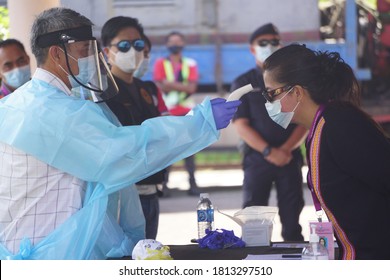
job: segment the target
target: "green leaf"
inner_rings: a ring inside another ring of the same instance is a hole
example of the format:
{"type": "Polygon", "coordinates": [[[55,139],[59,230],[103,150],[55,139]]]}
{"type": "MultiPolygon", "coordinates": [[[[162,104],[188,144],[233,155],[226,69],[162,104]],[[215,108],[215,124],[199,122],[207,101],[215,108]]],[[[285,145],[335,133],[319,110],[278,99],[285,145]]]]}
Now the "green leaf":
{"type": "Polygon", "coordinates": [[[8,10],[6,7],[2,6],[0,6],[0,40],[3,40],[8,38],[9,34],[9,15],[8,10]]]}

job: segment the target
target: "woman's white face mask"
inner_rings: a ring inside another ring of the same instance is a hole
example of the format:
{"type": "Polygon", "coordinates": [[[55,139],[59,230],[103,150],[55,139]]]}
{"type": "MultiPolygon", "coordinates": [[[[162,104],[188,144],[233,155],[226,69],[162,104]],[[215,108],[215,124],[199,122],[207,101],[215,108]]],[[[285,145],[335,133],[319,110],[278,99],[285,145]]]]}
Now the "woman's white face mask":
{"type": "Polygon", "coordinates": [[[294,115],[294,113],[300,102],[300,100],[294,108],[292,112],[282,112],[281,100],[285,98],[293,89],[294,87],[285,93],[285,94],[281,99],[271,102],[267,101],[265,105],[267,111],[271,119],[285,129],[286,129],[291,122],[292,119],[294,115]]]}
{"type": "Polygon", "coordinates": [[[122,52],[118,51],[117,54],[110,50],[111,53],[114,54],[115,58],[113,62],[116,66],[124,72],[127,73],[133,73],[139,66],[144,58],[144,56],[143,51],[137,51],[133,48],[129,48],[131,49],[126,52],[122,52]]]}
{"type": "Polygon", "coordinates": [[[142,78],[147,71],[149,70],[149,66],[150,60],[149,58],[144,58],[137,69],[134,72],[133,76],[137,78],[142,78]]]}

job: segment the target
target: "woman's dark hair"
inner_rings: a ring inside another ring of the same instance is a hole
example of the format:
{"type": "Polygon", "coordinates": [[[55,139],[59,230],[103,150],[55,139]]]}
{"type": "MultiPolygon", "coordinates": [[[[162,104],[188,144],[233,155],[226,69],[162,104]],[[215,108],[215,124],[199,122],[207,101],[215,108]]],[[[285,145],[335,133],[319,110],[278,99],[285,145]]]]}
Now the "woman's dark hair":
{"type": "Polygon", "coordinates": [[[360,91],[358,82],[351,67],[341,59],[337,52],[330,52],[314,51],[308,48],[305,45],[293,44],[282,48],[273,53],[270,57],[267,58],[263,65],[264,71],[272,72],[272,76],[277,82],[287,85],[299,85],[308,90],[311,97],[316,104],[324,104],[333,101],[346,101],[357,106],[360,104],[360,91]]]}
{"type": "Polygon", "coordinates": [[[118,16],[110,19],[103,25],[101,32],[101,38],[102,44],[104,47],[109,45],[113,39],[117,36],[120,31],[126,28],[131,27],[136,29],[142,38],[144,31],[143,27],[140,23],[137,18],[128,17],[124,16],[118,16]]]}
{"type": "Polygon", "coordinates": [[[145,42],[145,43],[148,47],[149,48],[149,52],[151,51],[152,47],[152,45],[150,40],[144,33],[142,37],[145,42]]]}

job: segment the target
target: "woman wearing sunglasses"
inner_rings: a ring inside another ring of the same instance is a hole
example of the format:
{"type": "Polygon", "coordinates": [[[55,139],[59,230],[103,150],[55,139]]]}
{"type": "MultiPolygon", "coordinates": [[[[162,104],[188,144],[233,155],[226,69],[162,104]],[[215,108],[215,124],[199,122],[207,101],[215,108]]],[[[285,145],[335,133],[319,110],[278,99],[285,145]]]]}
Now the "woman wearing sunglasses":
{"type": "MultiPolygon", "coordinates": [[[[143,28],[136,18],[119,16],[110,19],[103,25],[101,38],[105,53],[111,66],[111,70],[119,89],[119,93],[114,97],[106,101],[107,104],[123,126],[128,126],[139,125],[147,120],[160,116],[157,104],[157,87],[141,80],[133,77],[134,72],[140,64],[143,58],[145,47],[143,28]]],[[[155,239],[157,234],[159,214],[159,204],[157,190],[157,186],[163,183],[165,176],[165,171],[164,169],[136,183],[136,186],[139,194],[146,225],[145,232],[146,239],[155,239]]],[[[166,118],[166,124],[162,121],[161,125],[155,130],[150,133],[154,135],[160,133],[164,134],[158,142],[153,150],[156,156],[164,149],[170,146],[170,139],[163,133],[171,130],[167,126],[172,118],[166,118]]],[[[241,102],[237,101],[231,102],[226,102],[226,100],[219,98],[210,101],[212,108],[223,106],[228,107],[232,117],[237,107],[241,102]]],[[[199,134],[203,134],[201,124],[198,130],[194,130],[184,136],[187,139],[199,139],[199,134]]],[[[216,121],[216,127],[228,125],[230,120],[221,114],[220,122],[216,121]]],[[[122,209],[121,209],[120,218],[130,212],[122,209]]],[[[147,144],[149,136],[136,135],[133,137],[145,137],[145,143],[147,144]]],[[[151,164],[156,164],[157,160],[149,159],[151,164]]],[[[193,119],[192,116],[186,117],[186,116],[181,117],[188,120],[193,119]]],[[[180,143],[181,139],[177,139],[176,143],[180,143]]]]}
{"type": "MultiPolygon", "coordinates": [[[[134,77],[134,73],[141,64],[144,58],[145,48],[147,47],[144,39],[143,28],[136,18],[119,16],[112,18],[105,23],[103,27],[101,36],[104,49],[111,67],[111,71],[119,88],[119,94],[115,97],[107,101],[107,104],[117,117],[122,125],[138,125],[147,119],[157,117],[161,115],[158,108],[157,97],[157,87],[151,84],[134,77]]],[[[156,239],[158,224],[159,212],[158,191],[157,186],[163,183],[164,179],[165,169],[135,184],[141,197],[140,198],[146,224],[145,237],[149,239],[156,239]]]]}
{"type": "Polygon", "coordinates": [[[275,52],[264,62],[264,78],[266,89],[263,94],[267,101],[267,110],[275,122],[286,124],[292,122],[304,125],[310,131],[306,143],[309,169],[308,184],[312,191],[314,205],[317,211],[323,210],[332,224],[335,236],[339,246],[339,259],[390,259],[390,244],[388,240],[390,232],[390,142],[381,129],[371,118],[358,107],[360,95],[359,86],[352,69],[340,58],[339,53],[315,52],[302,45],[290,45],[275,52]]]}

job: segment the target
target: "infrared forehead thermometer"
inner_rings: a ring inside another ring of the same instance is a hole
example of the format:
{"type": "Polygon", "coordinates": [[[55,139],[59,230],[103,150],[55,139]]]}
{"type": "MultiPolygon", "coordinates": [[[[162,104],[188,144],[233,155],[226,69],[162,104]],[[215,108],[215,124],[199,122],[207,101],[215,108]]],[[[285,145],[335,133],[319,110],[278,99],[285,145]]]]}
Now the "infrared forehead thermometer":
{"type": "Polygon", "coordinates": [[[228,96],[227,101],[239,100],[242,96],[253,90],[253,88],[251,84],[248,84],[235,90],[228,96]]]}

